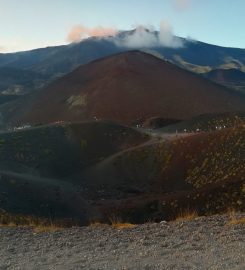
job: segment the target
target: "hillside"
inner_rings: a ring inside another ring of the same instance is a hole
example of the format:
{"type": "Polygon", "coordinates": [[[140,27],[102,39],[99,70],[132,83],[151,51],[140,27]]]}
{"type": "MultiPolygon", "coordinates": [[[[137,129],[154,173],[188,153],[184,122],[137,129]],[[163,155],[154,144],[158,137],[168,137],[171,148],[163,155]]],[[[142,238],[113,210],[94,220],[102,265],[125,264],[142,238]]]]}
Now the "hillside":
{"type": "Polygon", "coordinates": [[[219,83],[228,87],[233,88],[240,91],[245,93],[245,73],[237,69],[216,69],[206,73],[202,74],[207,78],[215,82],[219,83]]]}
{"type": "Polygon", "coordinates": [[[2,93],[6,95],[21,95],[29,93],[40,88],[46,83],[47,83],[47,79],[46,77],[35,72],[26,70],[18,69],[10,67],[1,67],[0,70],[0,93],[2,93]]]}
{"type": "Polygon", "coordinates": [[[108,202],[107,207],[101,208],[105,216],[112,212],[118,213],[126,219],[130,218],[139,222],[143,222],[150,217],[153,219],[170,219],[179,213],[180,209],[194,209],[200,214],[207,214],[225,212],[228,208],[244,210],[244,181],[245,169],[243,160],[245,148],[244,143],[245,131],[243,126],[213,132],[188,135],[182,138],[177,137],[169,141],[159,141],[132,148],[112,156],[91,168],[86,173],[86,179],[90,179],[89,184],[92,188],[99,184],[107,191],[102,198],[112,200],[112,194],[118,193],[119,201],[110,206],[108,202]]]}
{"type": "Polygon", "coordinates": [[[31,215],[41,217],[70,219],[84,225],[93,220],[107,222],[114,216],[136,223],[142,223],[148,220],[171,220],[182,211],[193,209],[200,214],[223,213],[230,208],[244,211],[244,129],[243,125],[207,133],[173,135],[169,137],[164,134],[157,137],[150,137],[133,129],[107,122],[96,121],[73,124],[57,124],[0,134],[0,169],[1,181],[0,208],[12,214],[31,215]]]}
{"type": "Polygon", "coordinates": [[[171,124],[162,128],[155,129],[154,132],[158,134],[165,133],[188,132],[186,133],[193,132],[207,132],[224,129],[225,128],[229,128],[239,126],[244,123],[245,119],[245,112],[229,112],[227,113],[209,114],[199,115],[199,116],[182,121],[175,124],[171,124]]]}
{"type": "Polygon", "coordinates": [[[115,153],[144,142],[148,139],[147,135],[123,126],[109,122],[85,122],[72,124],[67,123],[44,126],[0,134],[0,173],[1,177],[0,186],[1,191],[0,196],[0,208],[11,213],[23,214],[49,217],[77,218],[84,223],[87,218],[84,209],[89,210],[90,193],[86,190],[86,183],[80,183],[81,179],[80,175],[84,169],[97,163],[109,156],[115,153]]]}
{"type": "Polygon", "coordinates": [[[0,93],[0,105],[10,102],[18,98],[20,96],[16,95],[1,95],[0,93]]]}
{"type": "MultiPolygon", "coordinates": [[[[115,43],[105,39],[88,39],[79,43],[70,44],[65,46],[57,46],[38,49],[23,52],[4,54],[0,54],[0,68],[12,68],[20,70],[27,73],[34,72],[40,76],[45,76],[47,85],[48,80],[54,80],[58,77],[60,77],[70,72],[82,64],[85,64],[91,61],[123,51],[123,50],[116,46],[115,43]]],[[[11,75],[11,80],[4,81],[10,88],[19,83],[17,78],[16,80],[15,74],[11,75]]],[[[29,78],[29,84],[33,84],[36,80],[33,78],[29,78]]],[[[24,81],[19,84],[23,87],[26,85],[24,81]]],[[[31,93],[33,89],[29,89],[31,93]]]]}
{"type": "Polygon", "coordinates": [[[115,153],[122,150],[144,142],[148,139],[148,136],[133,129],[110,122],[98,121],[90,121],[92,122],[72,123],[59,123],[50,125],[31,128],[10,132],[0,133],[0,169],[8,171],[9,170],[28,174],[28,170],[32,173],[36,172],[39,176],[66,178],[64,177],[74,175],[85,167],[90,166],[115,153]]]}
{"type": "Polygon", "coordinates": [[[147,119],[153,117],[161,117],[167,119],[184,119],[207,113],[218,113],[231,111],[244,110],[245,97],[226,88],[206,80],[201,77],[151,55],[137,51],[131,51],[102,59],[80,67],[71,73],[52,83],[46,88],[33,95],[29,100],[25,99],[15,111],[14,107],[1,110],[3,116],[10,112],[14,112],[6,117],[7,121],[12,121],[16,124],[27,123],[48,123],[61,120],[70,121],[80,121],[90,119],[109,119],[124,124],[134,125],[143,123],[147,119]]]}

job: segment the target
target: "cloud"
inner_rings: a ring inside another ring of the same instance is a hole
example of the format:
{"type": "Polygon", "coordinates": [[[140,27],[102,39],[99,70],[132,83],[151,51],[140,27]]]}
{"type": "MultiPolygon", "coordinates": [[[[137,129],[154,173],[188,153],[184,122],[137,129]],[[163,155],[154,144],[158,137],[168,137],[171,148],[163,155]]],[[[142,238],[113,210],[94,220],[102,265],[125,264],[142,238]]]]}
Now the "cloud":
{"type": "Polygon", "coordinates": [[[73,26],[67,37],[67,41],[70,42],[78,42],[85,38],[91,37],[95,37],[114,36],[118,31],[114,28],[107,28],[100,26],[94,28],[90,28],[82,25],[75,25],[77,26],[73,26]]]}
{"type": "Polygon", "coordinates": [[[191,5],[191,1],[193,0],[173,0],[174,2],[174,6],[178,11],[182,11],[187,10],[191,5]]]}
{"type": "Polygon", "coordinates": [[[6,50],[7,49],[3,46],[0,46],[0,52],[5,52],[6,50]]]}
{"type": "Polygon", "coordinates": [[[162,21],[160,24],[159,31],[155,31],[153,27],[142,26],[142,25],[138,26],[133,32],[128,34],[121,38],[117,38],[116,40],[116,44],[121,47],[136,48],[142,48],[163,47],[167,47],[176,48],[181,47],[183,46],[183,42],[179,38],[174,36],[173,34],[173,30],[170,24],[166,21],[162,21]]]}

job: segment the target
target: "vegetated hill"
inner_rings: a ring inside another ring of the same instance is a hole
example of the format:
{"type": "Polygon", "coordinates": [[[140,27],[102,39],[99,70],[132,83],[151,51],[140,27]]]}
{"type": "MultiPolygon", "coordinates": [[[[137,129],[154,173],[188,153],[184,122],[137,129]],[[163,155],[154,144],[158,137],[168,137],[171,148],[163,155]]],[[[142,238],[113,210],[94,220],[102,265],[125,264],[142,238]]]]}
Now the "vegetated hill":
{"type": "Polygon", "coordinates": [[[9,67],[13,67],[27,70],[31,70],[52,77],[58,74],[64,74],[68,73],[80,65],[85,64],[91,61],[122,51],[114,42],[107,38],[90,38],[80,42],[67,45],[57,46],[38,49],[22,52],[6,54],[0,54],[0,66],[9,67]]]}
{"type": "Polygon", "coordinates": [[[0,168],[6,170],[28,173],[28,169],[37,173],[41,176],[54,177],[60,177],[64,178],[75,174],[85,167],[93,164],[117,152],[132,146],[142,143],[148,139],[148,136],[136,130],[106,121],[91,121],[93,122],[72,123],[60,123],[14,131],[0,134],[0,168]]]}
{"type": "Polygon", "coordinates": [[[224,129],[225,128],[229,128],[237,126],[239,126],[244,123],[245,119],[245,112],[228,112],[230,113],[212,114],[208,114],[200,115],[196,117],[179,122],[175,124],[171,124],[162,128],[160,128],[153,131],[160,134],[163,133],[169,133],[188,132],[186,133],[193,132],[206,132],[224,129]]]}
{"type": "MultiPolygon", "coordinates": [[[[4,54],[0,54],[0,67],[8,67],[32,71],[45,75],[48,79],[52,80],[70,72],[82,64],[88,63],[94,60],[120,52],[132,50],[124,45],[124,41],[125,37],[132,35],[134,31],[121,31],[116,37],[96,38],[90,38],[77,43],[67,45],[50,47],[23,52],[4,54]]],[[[245,71],[245,49],[227,48],[204,43],[176,37],[183,43],[183,47],[177,48],[158,47],[146,48],[140,45],[137,49],[146,50],[151,53],[156,54],[177,64],[186,69],[201,73],[206,72],[215,68],[235,68],[245,71]]],[[[8,87],[12,88],[16,83],[13,75],[13,82],[8,82],[8,87]]]]}
{"type": "Polygon", "coordinates": [[[237,69],[233,69],[216,69],[204,74],[205,77],[211,80],[226,86],[232,88],[239,90],[245,93],[245,73],[237,69]]]}
{"type": "Polygon", "coordinates": [[[113,201],[112,194],[118,194],[119,200],[113,203],[111,208],[108,203],[102,210],[105,216],[112,212],[119,213],[126,219],[130,217],[139,221],[143,222],[149,218],[162,220],[173,217],[179,213],[182,208],[183,212],[187,209],[195,210],[200,214],[206,214],[217,213],[225,211],[229,208],[245,210],[244,189],[245,174],[244,159],[245,147],[244,143],[245,133],[244,125],[237,127],[213,132],[194,135],[181,138],[167,142],[157,142],[129,149],[111,157],[94,166],[87,172],[86,179],[91,179],[90,184],[91,188],[99,185],[106,191],[101,197],[113,201]]]}
{"type": "Polygon", "coordinates": [[[0,70],[0,93],[7,95],[21,95],[29,93],[29,92],[37,89],[42,87],[47,79],[46,77],[35,72],[31,71],[18,69],[10,67],[1,67],[0,70]]]}
{"type": "Polygon", "coordinates": [[[91,198],[86,198],[88,195],[85,184],[80,181],[77,185],[77,180],[83,169],[96,163],[117,152],[144,142],[148,139],[148,136],[133,129],[109,122],[88,122],[72,124],[67,123],[50,125],[0,134],[0,173],[1,177],[0,186],[1,191],[0,196],[0,208],[11,213],[15,213],[42,216],[55,216],[79,218],[84,221],[88,210],[87,201],[91,198]],[[83,210],[87,207],[86,211],[83,210]]]}
{"type": "Polygon", "coordinates": [[[8,121],[12,120],[16,123],[48,123],[60,120],[71,121],[78,121],[95,118],[102,119],[108,119],[125,124],[132,124],[143,123],[146,119],[157,116],[167,119],[184,119],[206,113],[214,113],[238,110],[245,110],[245,97],[226,88],[211,82],[190,72],[184,70],[166,61],[161,60],[151,55],[137,51],[132,51],[105,58],[80,67],[71,73],[56,81],[32,97],[27,105],[21,104],[22,114],[17,110],[8,121]]]}
{"type": "Polygon", "coordinates": [[[245,130],[243,125],[228,129],[184,137],[174,137],[167,141],[163,140],[151,139],[132,129],[113,124],[102,122],[93,123],[54,125],[0,135],[1,153],[0,171],[1,179],[0,208],[10,213],[14,213],[47,217],[55,217],[79,219],[82,224],[87,224],[92,220],[97,220],[105,221],[114,216],[133,222],[143,222],[150,219],[155,220],[171,219],[182,211],[194,209],[201,214],[220,213],[230,208],[244,210],[244,142],[245,130]]]}
{"type": "MultiPolygon", "coordinates": [[[[82,64],[85,64],[91,61],[123,51],[110,40],[104,39],[90,38],[78,43],[71,44],[64,46],[59,46],[43,48],[29,51],[5,54],[0,54],[0,67],[14,68],[34,72],[38,74],[42,74],[46,79],[46,85],[50,80],[54,80],[57,78],[70,72],[82,64]]],[[[12,83],[8,79],[5,83],[11,88],[17,84],[18,80],[10,74],[9,77],[12,76],[12,83]]],[[[29,78],[29,83],[35,82],[34,78],[29,78]]],[[[20,83],[20,85],[24,85],[24,83],[20,83]]]]}

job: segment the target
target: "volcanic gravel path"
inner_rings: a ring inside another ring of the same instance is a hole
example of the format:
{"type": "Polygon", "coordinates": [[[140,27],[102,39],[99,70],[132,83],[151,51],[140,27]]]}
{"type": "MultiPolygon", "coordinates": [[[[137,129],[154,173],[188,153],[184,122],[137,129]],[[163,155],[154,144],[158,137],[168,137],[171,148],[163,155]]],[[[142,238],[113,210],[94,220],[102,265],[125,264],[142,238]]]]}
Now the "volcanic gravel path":
{"type": "MultiPolygon", "coordinates": [[[[60,231],[44,233],[36,233],[26,228],[0,228],[0,269],[21,269],[25,270],[32,269],[55,269],[59,270],[66,269],[108,270],[113,269],[143,269],[147,270],[154,269],[232,269],[245,269],[245,224],[230,225],[228,216],[213,216],[197,218],[191,221],[151,223],[137,226],[133,228],[119,230],[106,225],[66,229],[60,231]]],[[[239,217],[245,217],[245,214],[239,214],[239,217]]]]}

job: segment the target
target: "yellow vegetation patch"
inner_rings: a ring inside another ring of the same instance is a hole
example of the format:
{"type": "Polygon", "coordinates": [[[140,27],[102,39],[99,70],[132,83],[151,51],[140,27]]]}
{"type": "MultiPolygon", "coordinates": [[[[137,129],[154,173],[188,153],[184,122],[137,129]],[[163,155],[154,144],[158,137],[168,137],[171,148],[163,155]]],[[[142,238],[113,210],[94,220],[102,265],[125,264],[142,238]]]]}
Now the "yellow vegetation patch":
{"type": "Polygon", "coordinates": [[[0,222],[0,227],[17,227],[18,225],[12,222],[5,224],[1,224],[0,222]]]}
{"type": "Polygon", "coordinates": [[[55,225],[49,224],[51,225],[39,224],[39,225],[31,223],[29,224],[22,224],[20,225],[13,222],[9,222],[11,223],[4,224],[0,224],[0,227],[8,227],[13,228],[18,227],[29,228],[33,230],[33,231],[37,233],[48,232],[52,232],[57,231],[63,229],[63,227],[60,227],[55,225]]]}
{"type": "MultiPolygon", "coordinates": [[[[110,226],[112,226],[114,228],[119,229],[123,229],[132,228],[136,226],[137,225],[128,222],[124,222],[119,219],[110,219],[110,224],[111,222],[110,226]]],[[[105,223],[101,223],[101,222],[96,221],[89,224],[90,227],[96,227],[94,228],[98,227],[107,225],[105,223]]]]}
{"type": "Polygon", "coordinates": [[[213,183],[224,181],[228,179],[236,178],[240,178],[244,174],[245,170],[245,166],[243,161],[244,157],[244,134],[245,136],[244,129],[240,128],[234,128],[219,134],[219,139],[217,144],[212,136],[205,142],[205,148],[203,148],[201,155],[202,159],[198,158],[194,159],[188,171],[186,181],[191,184],[196,188],[203,187],[213,183]]]}
{"type": "Polygon", "coordinates": [[[40,225],[33,227],[32,226],[33,231],[37,233],[48,232],[54,232],[62,229],[64,228],[60,227],[50,224],[52,225],[40,225]]]}
{"type": "Polygon", "coordinates": [[[99,227],[103,225],[101,222],[95,221],[97,222],[93,222],[88,225],[91,227],[99,227]]]}
{"type": "Polygon", "coordinates": [[[51,221],[47,219],[30,216],[18,215],[10,214],[4,211],[0,211],[0,227],[24,227],[32,229],[33,231],[38,233],[43,232],[51,232],[59,230],[63,228],[62,224],[56,224],[51,221]]]}
{"type": "Polygon", "coordinates": [[[192,220],[198,217],[198,214],[196,210],[184,210],[186,211],[181,211],[179,215],[176,217],[175,221],[179,222],[180,221],[185,221],[192,220]]]}
{"type": "Polygon", "coordinates": [[[122,223],[118,222],[120,223],[113,223],[112,226],[113,228],[120,229],[125,229],[132,228],[136,226],[135,224],[127,223],[122,223]]]}
{"type": "Polygon", "coordinates": [[[228,211],[229,219],[230,217],[229,224],[232,225],[245,224],[245,217],[239,218],[236,217],[236,213],[234,209],[229,209],[228,211]]]}
{"type": "Polygon", "coordinates": [[[70,97],[67,101],[67,102],[70,106],[71,108],[75,106],[86,106],[87,104],[87,96],[84,94],[76,96],[73,95],[71,96],[70,97]]]}
{"type": "Polygon", "coordinates": [[[245,217],[237,219],[236,218],[231,220],[230,220],[229,224],[234,225],[241,224],[245,225],[245,217]]]}
{"type": "Polygon", "coordinates": [[[111,225],[113,228],[120,229],[126,229],[135,227],[136,225],[129,222],[122,221],[122,219],[114,216],[115,217],[111,217],[110,219],[111,225]]]}

